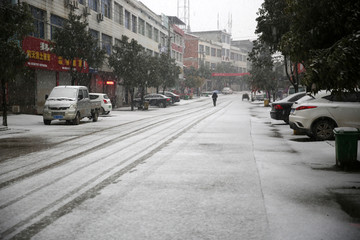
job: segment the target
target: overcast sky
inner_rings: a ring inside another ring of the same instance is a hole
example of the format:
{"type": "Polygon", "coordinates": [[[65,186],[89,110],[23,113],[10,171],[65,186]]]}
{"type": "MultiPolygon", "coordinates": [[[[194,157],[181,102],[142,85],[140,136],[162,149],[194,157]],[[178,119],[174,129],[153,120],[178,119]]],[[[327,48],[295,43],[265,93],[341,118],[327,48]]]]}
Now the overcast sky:
{"type": "MultiPolygon", "coordinates": [[[[257,13],[263,1],[264,0],[190,0],[190,21],[191,31],[197,31],[218,30],[218,15],[219,17],[219,27],[222,31],[224,29],[229,30],[228,23],[229,16],[232,15],[232,37],[234,40],[245,39],[255,39],[256,37],[255,33],[257,13]]],[[[158,14],[164,13],[166,15],[177,16],[178,6],[178,1],[180,6],[184,6],[184,0],[140,0],[142,2],[154,12],[158,14]]],[[[182,13],[183,9],[179,12],[182,13]]]]}

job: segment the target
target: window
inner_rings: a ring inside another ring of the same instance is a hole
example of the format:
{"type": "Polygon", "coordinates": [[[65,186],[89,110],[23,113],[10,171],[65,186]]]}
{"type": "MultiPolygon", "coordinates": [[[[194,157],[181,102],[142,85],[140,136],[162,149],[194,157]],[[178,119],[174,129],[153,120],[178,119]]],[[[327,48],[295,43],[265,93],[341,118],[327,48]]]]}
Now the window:
{"type": "Polygon", "coordinates": [[[111,36],[110,36],[103,34],[102,35],[102,49],[104,49],[108,55],[111,55],[111,50],[112,50],[111,48],[112,44],[112,40],[111,36]]]}
{"type": "Polygon", "coordinates": [[[92,36],[95,41],[96,39],[97,45],[97,47],[101,46],[99,44],[99,32],[95,30],[89,29],[89,31],[92,36]]]}
{"type": "Polygon", "coordinates": [[[125,27],[130,30],[130,11],[129,13],[126,9],[125,11],[125,27]]]}
{"type": "Polygon", "coordinates": [[[139,30],[138,30],[140,34],[145,35],[145,21],[143,19],[139,18],[138,21],[139,19],[139,30]]]}
{"type": "Polygon", "coordinates": [[[147,37],[151,39],[152,39],[152,26],[150,24],[146,23],[146,27],[147,37]]]}
{"type": "Polygon", "coordinates": [[[135,33],[137,33],[137,17],[133,15],[132,16],[132,31],[135,33]]]}
{"type": "Polygon", "coordinates": [[[211,47],[207,46],[205,48],[206,55],[210,55],[210,48],[211,47]]]}
{"type": "Polygon", "coordinates": [[[39,9],[34,7],[30,7],[31,13],[33,17],[34,21],[33,20],[34,28],[34,32],[30,35],[39,38],[45,38],[44,23],[45,15],[45,11],[43,11],[39,9]]]}
{"type": "Polygon", "coordinates": [[[78,0],[79,3],[83,5],[85,5],[85,0],[78,0]]]}
{"type": "Polygon", "coordinates": [[[117,3],[115,3],[114,6],[115,10],[114,11],[114,21],[122,25],[124,24],[123,21],[124,14],[123,13],[123,7],[117,3]]]}
{"type": "Polygon", "coordinates": [[[221,49],[217,49],[217,57],[221,58],[221,49]]]}
{"type": "Polygon", "coordinates": [[[159,30],[155,28],[154,29],[154,41],[159,42],[159,30]]]}
{"type": "Polygon", "coordinates": [[[109,0],[101,0],[101,12],[105,17],[110,18],[111,18],[111,1],[109,0]]]}
{"type": "Polygon", "coordinates": [[[200,49],[199,53],[202,54],[204,53],[204,45],[199,45],[199,49],[200,49]]]}
{"type": "Polygon", "coordinates": [[[98,10],[98,0],[89,0],[89,8],[97,12],[98,10]]]}
{"type": "Polygon", "coordinates": [[[216,49],[215,48],[211,48],[211,56],[215,57],[216,55],[216,49]]]}
{"type": "Polygon", "coordinates": [[[160,32],[161,42],[163,46],[167,46],[166,39],[166,35],[162,32],[160,32]]]}
{"type": "Polygon", "coordinates": [[[56,29],[62,28],[64,24],[65,19],[62,18],[58,16],[52,14],[50,19],[51,25],[51,38],[52,40],[56,29]]]}

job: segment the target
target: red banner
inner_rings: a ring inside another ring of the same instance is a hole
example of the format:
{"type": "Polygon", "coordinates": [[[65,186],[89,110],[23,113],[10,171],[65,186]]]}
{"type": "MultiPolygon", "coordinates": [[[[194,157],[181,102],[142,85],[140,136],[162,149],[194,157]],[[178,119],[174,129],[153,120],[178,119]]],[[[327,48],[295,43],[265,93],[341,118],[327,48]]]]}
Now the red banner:
{"type": "MultiPolygon", "coordinates": [[[[25,64],[31,68],[41,69],[55,71],[70,71],[70,61],[57,56],[50,51],[50,42],[40,39],[28,36],[23,41],[22,47],[24,52],[28,54],[28,62],[25,64]]],[[[72,62],[73,68],[83,73],[88,73],[89,69],[87,63],[81,59],[77,59],[72,62]]]]}
{"type": "Polygon", "coordinates": [[[223,76],[239,76],[250,75],[250,73],[246,72],[248,73],[212,73],[213,78],[214,77],[223,76]]]}

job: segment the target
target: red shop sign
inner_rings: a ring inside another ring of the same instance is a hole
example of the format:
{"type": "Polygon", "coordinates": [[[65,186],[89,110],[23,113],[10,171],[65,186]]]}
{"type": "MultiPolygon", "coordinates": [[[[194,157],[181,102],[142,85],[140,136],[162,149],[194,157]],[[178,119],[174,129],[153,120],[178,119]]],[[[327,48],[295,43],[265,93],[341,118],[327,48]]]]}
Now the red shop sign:
{"type": "Polygon", "coordinates": [[[213,78],[214,77],[221,76],[240,76],[249,75],[251,74],[247,72],[245,73],[212,73],[213,78]]]}
{"type": "MultiPolygon", "coordinates": [[[[40,39],[28,36],[23,41],[22,47],[24,52],[28,54],[28,60],[26,65],[32,68],[56,71],[70,71],[70,61],[57,56],[50,51],[50,42],[45,40],[40,39]]],[[[88,73],[89,71],[88,65],[86,61],[82,61],[81,59],[75,59],[72,64],[74,69],[83,73],[88,73]]]]}

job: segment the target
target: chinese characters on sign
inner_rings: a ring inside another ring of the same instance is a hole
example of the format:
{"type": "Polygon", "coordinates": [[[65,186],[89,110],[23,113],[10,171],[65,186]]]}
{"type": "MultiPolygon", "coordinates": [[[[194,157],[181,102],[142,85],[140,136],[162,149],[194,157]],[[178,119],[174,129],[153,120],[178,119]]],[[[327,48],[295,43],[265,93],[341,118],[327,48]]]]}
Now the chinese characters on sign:
{"type": "MultiPolygon", "coordinates": [[[[23,50],[28,54],[28,60],[27,65],[30,67],[40,69],[56,71],[70,71],[70,61],[61,57],[56,56],[55,54],[51,53],[50,43],[44,40],[28,36],[23,41],[23,50]]],[[[80,59],[77,59],[72,62],[73,69],[79,71],[83,73],[88,73],[89,69],[86,62],[80,59]]]]}

